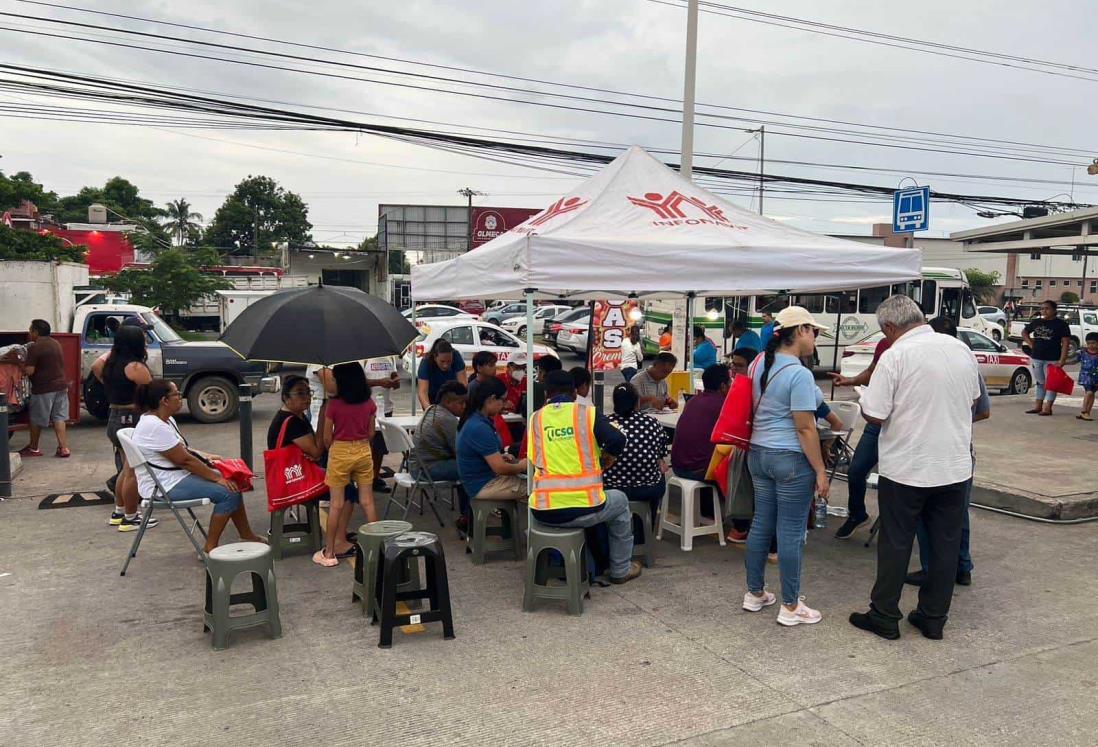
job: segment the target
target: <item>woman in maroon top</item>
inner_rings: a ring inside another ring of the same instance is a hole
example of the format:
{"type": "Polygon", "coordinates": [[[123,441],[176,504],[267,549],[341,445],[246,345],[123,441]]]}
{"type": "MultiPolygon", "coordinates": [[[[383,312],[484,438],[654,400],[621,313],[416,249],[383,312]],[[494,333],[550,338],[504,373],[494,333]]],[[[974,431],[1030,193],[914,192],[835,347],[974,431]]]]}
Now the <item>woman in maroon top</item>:
{"type": "Polygon", "coordinates": [[[354,546],[345,538],[351,512],[343,511],[345,490],[352,480],[358,488],[359,499],[369,522],[377,521],[378,517],[373,498],[373,459],[370,442],[374,434],[374,424],[377,408],[370,396],[370,389],[362,366],[356,362],[337,365],[332,369],[338,394],[327,402],[323,426],[323,439],[329,450],[326,478],[330,491],[330,506],[325,548],[314,554],[313,559],[319,566],[330,567],[338,565],[340,557],[350,557],[354,546]]]}

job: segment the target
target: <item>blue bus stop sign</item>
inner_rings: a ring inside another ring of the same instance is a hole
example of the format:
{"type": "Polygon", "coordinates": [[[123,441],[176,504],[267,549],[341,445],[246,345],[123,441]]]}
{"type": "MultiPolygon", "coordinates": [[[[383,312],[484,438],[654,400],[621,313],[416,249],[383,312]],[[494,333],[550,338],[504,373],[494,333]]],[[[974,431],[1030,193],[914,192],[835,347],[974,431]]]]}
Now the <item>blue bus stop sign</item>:
{"type": "Polygon", "coordinates": [[[929,222],[929,187],[917,187],[894,191],[893,210],[893,233],[899,233],[927,230],[929,222]]]}

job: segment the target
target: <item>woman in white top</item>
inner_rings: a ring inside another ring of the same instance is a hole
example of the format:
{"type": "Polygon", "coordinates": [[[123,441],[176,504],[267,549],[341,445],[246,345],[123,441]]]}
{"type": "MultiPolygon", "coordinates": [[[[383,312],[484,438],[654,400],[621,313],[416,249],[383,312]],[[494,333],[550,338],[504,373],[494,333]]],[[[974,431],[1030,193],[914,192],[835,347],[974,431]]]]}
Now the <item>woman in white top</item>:
{"type": "Polygon", "coordinates": [[[622,348],[621,371],[625,381],[629,382],[637,372],[643,359],[643,347],[641,341],[639,328],[635,325],[629,329],[629,336],[627,340],[623,341],[622,348]]]}
{"type": "MultiPolygon", "coordinates": [[[[207,462],[220,458],[189,450],[172,416],[181,409],[181,395],[175,384],[162,379],[153,379],[150,383],[137,386],[134,404],[143,413],[133,433],[133,442],[140,448],[157,479],[169,498],[180,501],[208,498],[214,506],[204,549],[207,553],[218,546],[220,537],[231,518],[243,541],[266,542],[253,532],[248,520],[239,490],[207,462]]],[[[141,469],[136,476],[141,497],[148,499],[154,494],[155,484],[148,471],[141,469]]]]}

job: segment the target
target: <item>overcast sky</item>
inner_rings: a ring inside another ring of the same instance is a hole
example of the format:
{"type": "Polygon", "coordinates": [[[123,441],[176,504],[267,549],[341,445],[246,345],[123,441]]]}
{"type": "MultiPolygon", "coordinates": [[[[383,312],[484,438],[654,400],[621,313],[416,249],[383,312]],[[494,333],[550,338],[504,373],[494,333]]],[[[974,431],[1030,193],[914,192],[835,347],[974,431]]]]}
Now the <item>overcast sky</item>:
{"type": "MultiPolygon", "coordinates": [[[[455,190],[468,185],[488,194],[478,204],[541,207],[579,181],[368,136],[339,133],[174,130],[0,118],[0,166],[6,174],[25,169],[60,194],[124,175],[158,204],[183,196],[209,219],[234,184],[249,174],[266,174],[307,200],[317,242],[347,244],[376,233],[378,202],[463,204],[455,190]]],[[[141,2],[70,0],[87,7],[294,41],[544,79],[677,97],[682,94],[685,11],[644,0],[598,0],[551,3],[505,0],[366,2],[362,0],[141,2]]],[[[1080,148],[1091,147],[1098,84],[877,46],[703,13],[700,18],[697,95],[700,102],[890,126],[1080,148]]],[[[1,57],[8,62],[307,105],[569,137],[677,149],[681,132],[677,124],[548,109],[204,61],[0,31],[1,57]]],[[[836,24],[1091,67],[1097,7],[1089,0],[890,3],[873,1],[741,0],[745,7],[836,24]]],[[[766,158],[902,169],[939,190],[1040,199],[1071,191],[1072,167],[898,150],[768,135],[766,158]],[[924,176],[927,171],[1049,179],[1059,184],[1029,184],[924,176]]],[[[890,203],[790,200],[766,197],[766,214],[811,230],[865,234],[871,223],[889,220],[890,203]]],[[[758,158],[756,136],[733,130],[697,128],[696,151],[758,158]]],[[[219,37],[0,0],[0,10],[226,41],[219,37]]],[[[781,164],[767,166],[768,172],[896,186],[902,175],[781,164]]],[[[930,237],[988,223],[966,207],[936,206],[930,237]]],[[[1079,157],[1074,195],[1079,202],[1098,203],[1098,178],[1085,175],[1086,158],[1079,157]]],[[[41,22],[0,20],[0,26],[43,28],[41,22]]],[[[725,159],[723,167],[754,170],[755,163],[725,159]]],[[[296,51],[263,43],[239,41],[241,45],[296,51]]],[[[739,205],[758,207],[748,197],[736,197],[739,205]]],[[[0,101],[15,101],[14,95],[0,90],[0,101]]]]}

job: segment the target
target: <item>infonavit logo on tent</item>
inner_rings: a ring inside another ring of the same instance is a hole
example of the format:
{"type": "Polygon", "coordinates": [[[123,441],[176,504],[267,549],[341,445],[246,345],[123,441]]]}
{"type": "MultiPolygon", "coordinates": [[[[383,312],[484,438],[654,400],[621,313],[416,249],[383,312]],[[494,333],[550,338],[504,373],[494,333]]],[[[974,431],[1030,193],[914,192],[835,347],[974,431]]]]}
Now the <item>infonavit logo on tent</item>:
{"type": "Polygon", "coordinates": [[[710,205],[698,198],[682,194],[676,190],[671,192],[665,197],[659,193],[651,192],[645,194],[643,198],[628,196],[627,199],[634,205],[652,210],[661,220],[652,221],[654,227],[671,227],[685,225],[713,225],[742,230],[747,230],[746,226],[735,225],[723,214],[723,210],[716,205],[710,205]],[[700,217],[692,218],[687,216],[686,207],[691,207],[693,212],[700,213],[700,217]]]}
{"type": "Polygon", "coordinates": [[[529,233],[531,229],[540,226],[553,219],[563,214],[576,211],[587,204],[587,201],[579,197],[572,197],[570,198],[562,198],[551,205],[543,212],[523,225],[512,230],[529,233]]]}

